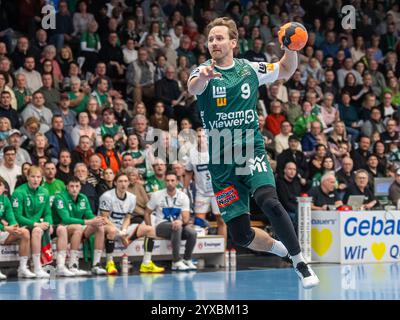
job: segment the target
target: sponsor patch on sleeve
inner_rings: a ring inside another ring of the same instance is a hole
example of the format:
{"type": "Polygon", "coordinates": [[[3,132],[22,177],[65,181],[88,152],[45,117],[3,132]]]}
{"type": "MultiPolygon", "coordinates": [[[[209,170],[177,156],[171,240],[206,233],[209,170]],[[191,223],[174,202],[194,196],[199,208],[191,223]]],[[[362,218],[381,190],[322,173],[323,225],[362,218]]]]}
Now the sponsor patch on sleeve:
{"type": "Polygon", "coordinates": [[[219,208],[223,208],[236,201],[239,200],[239,197],[237,189],[232,185],[222,190],[215,193],[215,195],[217,202],[219,208]]]}

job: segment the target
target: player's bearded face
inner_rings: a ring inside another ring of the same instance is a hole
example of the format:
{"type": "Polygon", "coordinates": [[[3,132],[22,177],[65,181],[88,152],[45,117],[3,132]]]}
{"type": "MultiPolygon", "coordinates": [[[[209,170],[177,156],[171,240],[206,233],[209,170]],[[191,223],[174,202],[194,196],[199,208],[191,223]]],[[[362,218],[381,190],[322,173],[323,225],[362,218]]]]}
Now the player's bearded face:
{"type": "Polygon", "coordinates": [[[210,54],[215,61],[220,61],[224,59],[233,49],[236,45],[236,40],[229,39],[229,29],[224,26],[218,26],[211,29],[208,36],[208,47],[210,54]]]}

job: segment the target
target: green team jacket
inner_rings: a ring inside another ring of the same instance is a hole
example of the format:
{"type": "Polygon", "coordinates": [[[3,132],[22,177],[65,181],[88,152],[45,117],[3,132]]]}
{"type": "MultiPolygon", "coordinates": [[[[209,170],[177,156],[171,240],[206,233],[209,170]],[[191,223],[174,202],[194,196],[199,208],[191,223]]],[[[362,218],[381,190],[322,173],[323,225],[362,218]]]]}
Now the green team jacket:
{"type": "Polygon", "coordinates": [[[31,189],[28,185],[28,182],[16,188],[12,196],[12,205],[17,222],[22,226],[26,226],[33,227],[34,223],[39,223],[41,218],[43,218],[44,222],[48,222],[49,224],[53,224],[51,209],[49,202],[50,200],[49,193],[44,187],[40,186],[35,190],[31,189]]]}
{"type": "Polygon", "coordinates": [[[10,225],[8,226],[16,225],[17,223],[9,199],[3,194],[1,195],[0,196],[0,231],[4,231],[4,226],[1,220],[5,220],[10,225]]]}
{"type": "Polygon", "coordinates": [[[52,207],[53,219],[55,224],[62,224],[66,225],[77,224],[85,225],[84,219],[88,219],[87,220],[95,218],[94,214],[92,212],[88,198],[80,192],[75,202],[67,191],[63,191],[55,196],[52,207]]]}

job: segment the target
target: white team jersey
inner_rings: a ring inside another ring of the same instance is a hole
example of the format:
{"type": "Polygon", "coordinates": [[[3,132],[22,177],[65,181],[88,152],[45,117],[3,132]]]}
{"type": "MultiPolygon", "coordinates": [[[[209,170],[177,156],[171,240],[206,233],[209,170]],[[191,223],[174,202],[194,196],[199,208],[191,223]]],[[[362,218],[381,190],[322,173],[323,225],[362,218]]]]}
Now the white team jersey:
{"type": "Polygon", "coordinates": [[[196,189],[196,192],[203,196],[214,196],[211,179],[211,175],[208,168],[209,159],[209,155],[208,150],[204,152],[199,152],[197,146],[194,147],[189,150],[188,160],[185,167],[186,171],[194,171],[194,177],[196,189]]]}
{"type": "Polygon", "coordinates": [[[117,197],[116,192],[115,188],[108,191],[103,194],[100,199],[99,211],[106,211],[110,212],[110,220],[114,223],[116,227],[120,229],[122,225],[124,219],[127,214],[133,214],[136,204],[136,196],[130,192],[126,192],[126,196],[123,200],[117,197]]]}
{"type": "MultiPolygon", "coordinates": [[[[177,189],[174,197],[170,197],[167,192],[167,189],[162,189],[151,194],[150,200],[147,204],[148,209],[152,210],[152,224],[155,226],[164,221],[170,221],[165,219],[163,209],[168,208],[172,208],[181,209],[181,211],[188,211],[189,213],[190,207],[190,201],[187,195],[181,191],[177,189]]],[[[178,219],[182,219],[181,214],[178,219]]]]}

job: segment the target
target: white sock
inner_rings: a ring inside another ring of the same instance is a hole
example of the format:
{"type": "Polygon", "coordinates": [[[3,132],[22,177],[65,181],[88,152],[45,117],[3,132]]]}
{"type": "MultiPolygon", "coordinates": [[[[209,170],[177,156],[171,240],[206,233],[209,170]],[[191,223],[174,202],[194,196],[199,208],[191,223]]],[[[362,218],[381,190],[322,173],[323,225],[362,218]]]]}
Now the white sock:
{"type": "Polygon", "coordinates": [[[66,254],[66,250],[61,250],[63,251],[58,251],[57,254],[57,267],[63,267],[65,266],[66,254]]]}
{"type": "Polygon", "coordinates": [[[143,264],[147,265],[150,261],[151,263],[151,257],[152,257],[151,253],[147,252],[144,253],[143,262],[142,260],[143,264]]]}
{"type": "Polygon", "coordinates": [[[100,261],[102,254],[103,250],[94,250],[93,265],[94,266],[100,263],[100,261]]]}
{"type": "Polygon", "coordinates": [[[114,260],[113,259],[113,255],[111,252],[110,254],[106,254],[106,258],[107,262],[114,260]]]}
{"type": "Polygon", "coordinates": [[[28,256],[20,256],[19,262],[20,260],[19,267],[21,269],[27,269],[28,256]]]}
{"type": "Polygon", "coordinates": [[[69,266],[70,268],[75,264],[78,268],[79,266],[79,260],[78,255],[79,257],[79,251],[77,250],[70,250],[70,255],[69,266]]]}
{"type": "Polygon", "coordinates": [[[285,257],[288,253],[288,251],[285,246],[284,246],[282,242],[275,240],[273,240],[273,243],[271,249],[267,252],[270,252],[281,257],[285,257]]]}
{"type": "Polygon", "coordinates": [[[302,262],[307,263],[303,256],[301,252],[300,253],[294,256],[291,256],[291,258],[293,262],[293,266],[296,267],[298,263],[302,262]]]}
{"type": "Polygon", "coordinates": [[[40,257],[40,253],[36,254],[32,254],[32,258],[34,266],[34,270],[38,271],[39,270],[40,270],[42,266],[41,264],[40,257]]]}

